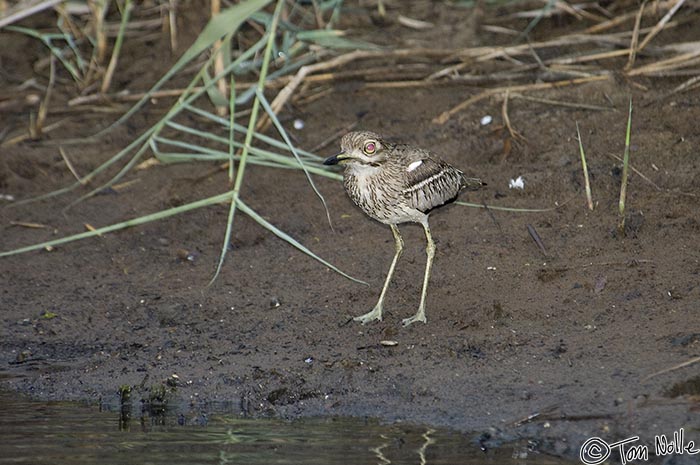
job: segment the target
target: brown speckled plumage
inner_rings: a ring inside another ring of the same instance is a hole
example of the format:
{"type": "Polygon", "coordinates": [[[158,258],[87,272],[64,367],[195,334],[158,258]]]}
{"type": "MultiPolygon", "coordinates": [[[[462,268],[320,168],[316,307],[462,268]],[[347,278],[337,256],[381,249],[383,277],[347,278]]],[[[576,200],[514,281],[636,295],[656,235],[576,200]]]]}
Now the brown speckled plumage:
{"type": "Polygon", "coordinates": [[[356,318],[364,323],[376,319],[381,320],[384,295],[393,274],[394,268],[403,248],[403,242],[396,225],[407,222],[416,222],[422,224],[426,232],[428,258],[419,310],[414,317],[403,320],[405,325],[418,321],[425,321],[425,299],[434,250],[434,246],[428,224],[428,215],[430,211],[454,200],[463,188],[476,189],[484,184],[478,179],[465,177],[462,172],[436,157],[427,150],[404,144],[395,144],[384,140],[377,134],[366,130],[346,134],[341,141],[341,153],[326,160],[326,164],[345,164],[344,181],[345,190],[356,205],[372,218],[390,226],[395,238],[396,252],[378,303],[371,312],[356,318]]]}

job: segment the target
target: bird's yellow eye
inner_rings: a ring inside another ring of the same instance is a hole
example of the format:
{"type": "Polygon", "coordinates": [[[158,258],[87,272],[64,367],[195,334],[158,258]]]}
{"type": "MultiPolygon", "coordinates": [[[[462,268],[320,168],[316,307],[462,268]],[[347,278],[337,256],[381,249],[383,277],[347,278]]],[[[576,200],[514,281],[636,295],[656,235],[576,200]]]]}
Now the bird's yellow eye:
{"type": "Polygon", "coordinates": [[[363,150],[365,154],[370,155],[374,154],[376,151],[376,143],[373,141],[368,141],[364,146],[363,150]]]}

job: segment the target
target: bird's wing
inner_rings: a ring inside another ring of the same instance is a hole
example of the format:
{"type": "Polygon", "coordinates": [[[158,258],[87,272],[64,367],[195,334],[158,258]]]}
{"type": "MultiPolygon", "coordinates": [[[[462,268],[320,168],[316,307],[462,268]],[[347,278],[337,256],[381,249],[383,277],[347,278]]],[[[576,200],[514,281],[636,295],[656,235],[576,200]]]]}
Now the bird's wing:
{"type": "Polygon", "coordinates": [[[455,199],[463,185],[463,176],[462,172],[442,161],[429,156],[421,156],[411,160],[407,160],[403,167],[405,171],[402,176],[404,180],[402,193],[409,202],[411,206],[424,213],[455,199]]]}

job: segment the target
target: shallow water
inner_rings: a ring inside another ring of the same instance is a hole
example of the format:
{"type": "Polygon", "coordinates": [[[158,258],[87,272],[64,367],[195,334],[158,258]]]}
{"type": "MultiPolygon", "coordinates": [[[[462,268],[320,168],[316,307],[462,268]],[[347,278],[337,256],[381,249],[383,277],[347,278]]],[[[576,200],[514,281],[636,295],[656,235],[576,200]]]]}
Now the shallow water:
{"type": "Polygon", "coordinates": [[[15,394],[0,391],[0,464],[98,464],[102,465],[121,464],[306,464],[438,464],[559,465],[567,462],[528,451],[526,444],[515,444],[483,452],[469,435],[411,425],[381,425],[375,421],[341,418],[306,419],[295,421],[242,419],[231,415],[194,416],[190,418],[176,415],[133,417],[127,420],[117,412],[102,412],[97,407],[67,402],[42,402],[29,400],[15,394]]]}

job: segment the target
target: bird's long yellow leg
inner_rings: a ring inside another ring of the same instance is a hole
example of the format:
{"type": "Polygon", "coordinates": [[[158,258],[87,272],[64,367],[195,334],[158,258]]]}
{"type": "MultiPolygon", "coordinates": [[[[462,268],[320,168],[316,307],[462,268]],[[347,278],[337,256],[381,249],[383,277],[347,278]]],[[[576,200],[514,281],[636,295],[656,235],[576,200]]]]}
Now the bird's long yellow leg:
{"type": "Polygon", "coordinates": [[[432,238],[427,220],[427,218],[422,224],[424,228],[427,242],[426,250],[427,256],[427,260],[419,308],[415,315],[402,321],[403,325],[407,326],[415,322],[420,321],[426,324],[425,307],[428,283],[435,251],[435,244],[432,238]]]}
{"type": "Polygon", "coordinates": [[[395,241],[395,254],[388,272],[383,289],[382,290],[378,301],[374,308],[370,312],[354,318],[355,321],[359,321],[364,324],[374,320],[382,320],[383,304],[386,292],[393,275],[397,261],[402,253],[404,243],[397,226],[395,225],[390,225],[395,241]]]}

